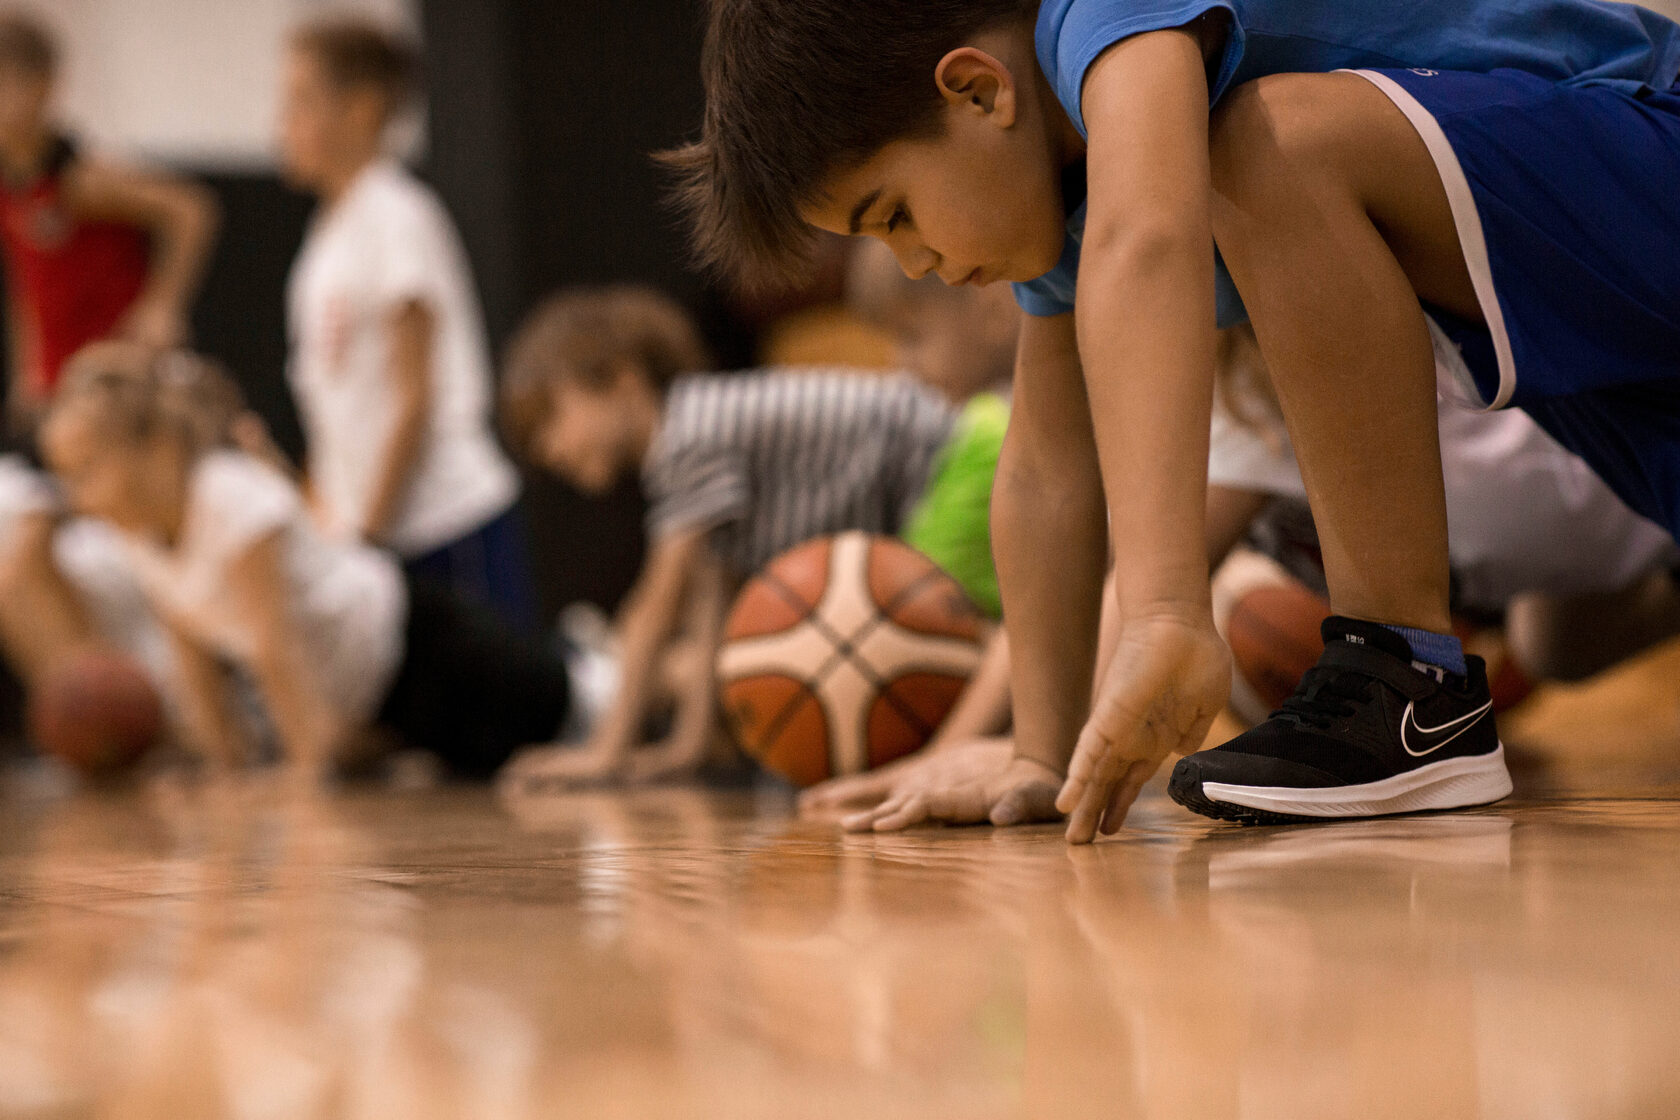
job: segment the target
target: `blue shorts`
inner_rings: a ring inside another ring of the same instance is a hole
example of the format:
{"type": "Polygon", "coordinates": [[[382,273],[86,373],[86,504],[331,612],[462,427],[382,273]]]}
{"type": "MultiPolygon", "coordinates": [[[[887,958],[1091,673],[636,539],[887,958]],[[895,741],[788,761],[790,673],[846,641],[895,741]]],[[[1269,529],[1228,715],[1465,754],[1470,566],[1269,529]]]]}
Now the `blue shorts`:
{"type": "Polygon", "coordinates": [[[1467,324],[1430,310],[1462,349],[1475,385],[1467,387],[1483,407],[1521,406],[1555,438],[1588,462],[1630,506],[1680,537],[1680,85],[1668,91],[1590,84],[1559,84],[1510,69],[1481,74],[1421,69],[1356,71],[1385,93],[1418,129],[1441,175],[1486,324],[1467,324]]]}
{"type": "Polygon", "coordinates": [[[448,588],[469,601],[494,610],[508,626],[525,635],[539,631],[537,600],[522,518],[517,504],[478,529],[427,554],[404,559],[404,567],[410,578],[448,588]]]}

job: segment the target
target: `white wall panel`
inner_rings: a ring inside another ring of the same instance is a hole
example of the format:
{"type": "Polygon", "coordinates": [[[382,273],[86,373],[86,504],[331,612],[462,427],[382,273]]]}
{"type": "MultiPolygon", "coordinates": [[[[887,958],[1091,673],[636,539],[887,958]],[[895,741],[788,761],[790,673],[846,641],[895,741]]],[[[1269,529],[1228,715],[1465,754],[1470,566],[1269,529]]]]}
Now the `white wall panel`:
{"type": "Polygon", "coordinates": [[[363,12],[412,30],[418,0],[37,0],[29,5],[60,33],[67,55],[61,102],[65,119],[90,143],[120,151],[217,168],[263,167],[271,165],[283,39],[289,27],[312,16],[346,10],[363,12]]]}

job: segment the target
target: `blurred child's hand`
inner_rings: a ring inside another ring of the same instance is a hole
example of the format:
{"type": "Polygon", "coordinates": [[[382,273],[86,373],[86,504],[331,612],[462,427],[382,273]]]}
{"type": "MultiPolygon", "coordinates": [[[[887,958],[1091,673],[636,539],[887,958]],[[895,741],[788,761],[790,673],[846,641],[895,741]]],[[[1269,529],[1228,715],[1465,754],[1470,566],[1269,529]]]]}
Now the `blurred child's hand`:
{"type": "Polygon", "coordinates": [[[704,756],[703,751],[696,751],[689,744],[673,740],[647,746],[633,752],[628,760],[626,777],[632,784],[652,784],[682,781],[695,775],[700,769],[704,756]]]}
{"type": "Polygon", "coordinates": [[[602,750],[590,744],[574,746],[534,746],[519,753],[504,766],[497,780],[509,792],[536,793],[560,789],[608,784],[624,778],[628,760],[623,752],[602,750]]]}
{"type": "Polygon", "coordinates": [[[1011,739],[981,739],[952,746],[911,760],[900,769],[892,768],[831,784],[834,788],[802,805],[802,810],[824,804],[838,808],[849,799],[875,798],[880,804],[842,819],[846,831],[894,831],[926,823],[1016,825],[1060,818],[1053,802],[1062,777],[1041,763],[1016,757],[1011,739]]]}
{"type": "Polygon", "coordinates": [[[1200,750],[1213,721],[1229,698],[1231,657],[1210,622],[1176,615],[1124,621],[1120,641],[1070,764],[1067,780],[1056,800],[1056,808],[1069,815],[1068,838],[1071,843],[1090,843],[1100,827],[1105,835],[1118,831],[1138,793],[1167,756],[1200,750]]]}
{"type": "Polygon", "coordinates": [[[142,298],[131,306],[119,325],[116,333],[124,339],[160,350],[174,349],[186,345],[190,338],[190,326],[182,310],[173,304],[163,300],[142,298]]]}

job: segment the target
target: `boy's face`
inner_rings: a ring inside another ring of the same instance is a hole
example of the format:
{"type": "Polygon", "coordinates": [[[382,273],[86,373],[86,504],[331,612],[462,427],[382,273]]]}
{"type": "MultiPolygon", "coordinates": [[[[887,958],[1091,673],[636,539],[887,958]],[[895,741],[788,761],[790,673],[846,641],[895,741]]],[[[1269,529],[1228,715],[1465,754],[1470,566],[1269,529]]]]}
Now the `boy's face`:
{"type": "Polygon", "coordinates": [[[839,234],[872,236],[889,246],[906,274],[916,278],[933,273],[950,285],[1028,281],[1053,269],[1062,254],[1065,218],[1060,189],[1061,164],[1032,56],[1030,34],[1000,33],[988,44],[996,54],[967,47],[948,56],[936,78],[944,97],[939,133],[931,138],[892,141],[861,164],[832,176],[820,199],[802,209],[808,223],[839,234]]]}
{"type": "Polygon", "coordinates": [[[314,189],[370,148],[376,148],[384,128],[384,109],[377,94],[369,90],[345,90],[335,84],[311,52],[294,48],[287,55],[280,127],[281,163],[288,182],[303,189],[314,189]]]}
{"type": "Polygon", "coordinates": [[[69,507],[78,514],[107,522],[128,531],[144,532],[154,528],[148,515],[148,504],[142,496],[151,472],[146,457],[131,450],[113,446],[98,433],[88,419],[73,406],[54,415],[43,429],[41,440],[44,457],[62,485],[69,507]]]}
{"type": "Polygon", "coordinates": [[[38,134],[43,125],[51,98],[53,82],[49,75],[15,65],[0,65],[0,140],[27,140],[38,134]]]}
{"type": "Polygon", "coordinates": [[[621,377],[605,388],[589,388],[569,379],[554,386],[548,416],[538,430],[533,443],[533,454],[538,464],[585,494],[605,495],[639,465],[632,419],[634,406],[625,387],[625,377],[621,377]]]}

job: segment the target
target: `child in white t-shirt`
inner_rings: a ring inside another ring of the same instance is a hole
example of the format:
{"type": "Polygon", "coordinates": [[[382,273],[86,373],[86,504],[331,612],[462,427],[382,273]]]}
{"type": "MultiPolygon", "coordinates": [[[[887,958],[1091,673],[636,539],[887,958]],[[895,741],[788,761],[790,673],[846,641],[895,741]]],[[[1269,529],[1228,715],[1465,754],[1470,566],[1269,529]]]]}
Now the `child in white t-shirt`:
{"type": "Polygon", "coordinates": [[[517,474],[494,440],[491,423],[492,369],[468,262],[445,208],[432,193],[382,150],[388,126],[409,100],[418,61],[400,40],[360,20],[335,20],[307,26],[292,38],[285,98],[282,158],[290,181],[320,197],[322,205],[291,275],[289,296],[292,351],[289,372],[306,433],[309,504],[328,532],[388,547],[412,570],[494,605],[511,621],[524,627],[533,621],[534,607],[523,533],[513,511],[518,494],[517,474]]]}
{"type": "Polygon", "coordinates": [[[43,448],[74,509],[120,529],[138,585],[170,636],[178,669],[180,713],[190,744],[221,765],[236,765],[249,753],[230,701],[224,666],[236,667],[254,681],[287,758],[306,773],[323,773],[347,758],[366,728],[378,727],[436,755],[460,776],[487,777],[521,746],[556,740],[572,705],[570,675],[561,654],[519,636],[489,611],[446,589],[406,575],[388,554],[354,540],[324,533],[307,514],[299,492],[282,472],[225,442],[231,384],[199,358],[179,353],[161,355],[121,344],[103,344],[75,358],[43,433],[43,448]]]}

